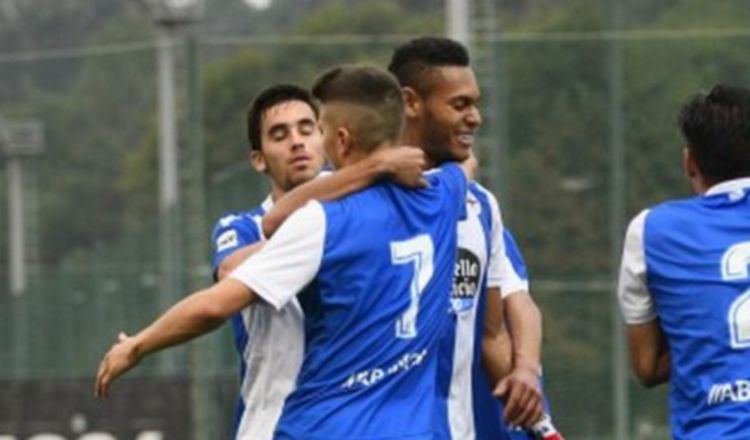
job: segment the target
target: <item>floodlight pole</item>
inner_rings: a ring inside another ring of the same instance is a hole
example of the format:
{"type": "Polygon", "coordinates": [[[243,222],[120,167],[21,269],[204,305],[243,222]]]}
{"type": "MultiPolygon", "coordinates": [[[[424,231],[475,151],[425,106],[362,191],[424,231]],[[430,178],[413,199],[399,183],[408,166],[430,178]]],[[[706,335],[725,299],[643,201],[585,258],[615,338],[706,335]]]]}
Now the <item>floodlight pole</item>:
{"type": "Polygon", "coordinates": [[[447,33],[448,37],[460,42],[468,47],[470,44],[471,37],[470,14],[471,10],[470,5],[470,0],[446,0],[446,11],[447,33]]]}
{"type": "Polygon", "coordinates": [[[17,155],[9,157],[7,165],[8,181],[9,247],[9,283],[10,291],[13,296],[20,296],[26,289],[26,253],[24,223],[23,188],[23,178],[21,158],[17,155]]]}
{"type": "Polygon", "coordinates": [[[157,32],[157,53],[159,108],[159,211],[160,227],[159,236],[160,250],[161,294],[162,301],[161,308],[166,309],[178,297],[180,289],[180,258],[179,189],[179,160],[177,138],[177,121],[175,81],[174,27],[168,24],[159,24],[157,32]]]}

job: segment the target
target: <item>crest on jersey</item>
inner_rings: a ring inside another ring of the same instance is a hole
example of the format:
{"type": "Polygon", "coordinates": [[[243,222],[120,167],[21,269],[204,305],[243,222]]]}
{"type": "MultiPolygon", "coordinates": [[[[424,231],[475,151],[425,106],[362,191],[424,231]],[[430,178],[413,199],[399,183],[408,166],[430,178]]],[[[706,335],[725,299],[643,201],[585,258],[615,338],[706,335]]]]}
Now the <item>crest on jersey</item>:
{"type": "Polygon", "coordinates": [[[238,245],[238,241],[237,232],[233,229],[229,229],[231,230],[226,231],[219,236],[216,241],[217,252],[220,252],[238,245]]]}
{"type": "Polygon", "coordinates": [[[481,266],[479,257],[467,249],[459,248],[454,273],[454,281],[451,300],[453,310],[457,313],[465,312],[471,310],[474,306],[476,300],[479,287],[481,271],[481,266]]]}

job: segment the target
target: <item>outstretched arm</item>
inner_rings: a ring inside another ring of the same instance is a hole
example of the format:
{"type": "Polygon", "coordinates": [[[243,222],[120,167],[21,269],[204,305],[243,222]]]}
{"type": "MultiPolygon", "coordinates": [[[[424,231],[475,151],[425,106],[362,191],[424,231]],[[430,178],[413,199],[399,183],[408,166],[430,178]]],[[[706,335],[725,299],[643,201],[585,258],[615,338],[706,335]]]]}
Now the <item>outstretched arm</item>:
{"type": "Polygon", "coordinates": [[[118,342],[113,345],[100,364],[95,385],[95,396],[107,397],[112,382],[139,363],[145,356],[168,347],[182,343],[215,329],[233,314],[241,310],[255,300],[255,294],[247,286],[233,279],[227,279],[207,289],[196,292],[176,304],[150,325],[131,338],[121,333],[118,338],[118,342]]]}
{"type": "Polygon", "coordinates": [[[264,216],[262,223],[263,234],[267,237],[272,236],[281,224],[296,210],[305,205],[308,201],[313,199],[323,201],[334,200],[363,189],[372,184],[382,177],[388,177],[405,186],[416,187],[424,186],[422,174],[426,164],[423,151],[419,148],[404,146],[383,148],[377,150],[364,159],[326,176],[315,179],[296,188],[285,195],[277,201],[271,211],[264,216]]]}

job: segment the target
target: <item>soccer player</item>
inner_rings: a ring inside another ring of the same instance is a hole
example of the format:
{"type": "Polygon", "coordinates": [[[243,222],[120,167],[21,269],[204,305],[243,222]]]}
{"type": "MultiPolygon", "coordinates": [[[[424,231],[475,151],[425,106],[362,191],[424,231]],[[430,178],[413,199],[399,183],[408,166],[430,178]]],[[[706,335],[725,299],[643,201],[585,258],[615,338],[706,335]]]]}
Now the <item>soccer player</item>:
{"type": "MultiPolygon", "coordinates": [[[[307,303],[305,356],[295,390],[288,396],[274,438],[425,439],[435,438],[434,410],[438,404],[436,385],[438,346],[447,325],[449,300],[456,253],[456,225],[465,208],[466,176],[455,164],[447,164],[425,175],[428,187],[415,191],[384,181],[335,202],[311,202],[292,214],[260,251],[251,257],[226,279],[179,302],[154,323],[133,337],[124,337],[105,356],[97,376],[96,392],[106,396],[112,381],[131,368],[147,354],[205,333],[255,301],[266,301],[280,311],[302,289],[301,301],[307,303]]],[[[323,104],[320,118],[326,153],[335,167],[345,170],[375,150],[391,148],[399,134],[404,113],[398,84],[388,73],[372,67],[350,66],[332,69],[318,80],[313,93],[323,104]]]]}
{"type": "Polygon", "coordinates": [[[632,367],[642,383],[650,387],[669,381],[672,436],[677,440],[698,439],[737,440],[750,438],[750,317],[748,262],[750,258],[750,91],[718,84],[708,92],[695,95],[681,109],[678,122],[687,146],[683,150],[683,169],[696,196],[662,203],[640,213],[631,221],[626,234],[618,290],[619,303],[626,323],[632,367]]]}
{"type": "MultiPolygon", "coordinates": [[[[501,434],[534,438],[530,432],[518,432],[509,425],[531,426],[541,417],[543,412],[538,375],[540,370],[541,315],[528,293],[528,283],[519,257],[512,261],[509,255],[520,255],[511,236],[504,230],[497,201],[491,193],[476,182],[472,182],[467,196],[467,219],[459,225],[459,251],[452,299],[456,333],[446,343],[443,379],[449,386],[447,391],[450,435],[453,439],[498,438],[501,434]],[[500,411],[489,393],[491,389],[482,367],[482,350],[489,371],[493,373],[491,381],[506,401],[504,415],[508,425],[501,427],[500,411]],[[512,344],[508,341],[503,306],[505,306],[512,334],[512,344]],[[504,240],[512,247],[504,250],[504,240]]],[[[432,166],[447,160],[465,160],[471,154],[475,132],[482,122],[479,107],[480,91],[465,48],[459,43],[446,38],[422,37],[410,41],[395,49],[388,69],[399,79],[406,107],[406,123],[401,143],[422,146],[432,166]]]]}
{"type": "MultiPolygon", "coordinates": [[[[236,212],[224,216],[216,223],[212,235],[214,246],[213,266],[215,281],[222,280],[257,248],[250,246],[264,239],[263,217],[274,207],[276,201],[283,198],[293,189],[317,176],[323,164],[322,139],[317,121],[318,111],[308,91],[294,85],[282,84],[266,88],[254,100],[246,113],[247,135],[251,147],[250,161],[255,170],[268,176],[271,192],[260,206],[245,212],[236,212]]],[[[236,346],[240,359],[240,394],[234,418],[235,439],[266,440],[271,438],[285,399],[294,387],[302,360],[304,345],[304,314],[296,298],[292,298],[287,306],[277,312],[270,304],[260,301],[232,316],[231,320],[236,346]]],[[[409,174],[420,168],[422,162],[413,152],[403,148],[393,148],[372,155],[341,173],[336,173],[326,178],[332,188],[355,190],[370,184],[379,176],[389,175],[409,184],[409,174]]],[[[319,192],[318,196],[334,195],[338,193],[319,192]]]]}

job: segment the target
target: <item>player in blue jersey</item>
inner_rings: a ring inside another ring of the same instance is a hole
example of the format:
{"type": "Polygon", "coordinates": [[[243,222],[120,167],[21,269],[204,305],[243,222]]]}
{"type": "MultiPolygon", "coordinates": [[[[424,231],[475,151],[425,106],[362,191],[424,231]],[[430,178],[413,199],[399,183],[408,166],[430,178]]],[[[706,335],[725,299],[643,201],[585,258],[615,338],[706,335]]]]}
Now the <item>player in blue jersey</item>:
{"type": "MultiPolygon", "coordinates": [[[[413,192],[386,181],[332,203],[311,202],[291,215],[264,247],[222,282],[183,300],[147,328],[132,337],[123,337],[103,359],[96,381],[96,394],[107,395],[111,382],[136,364],[143,356],[206,332],[255,301],[263,300],[281,310],[297,293],[305,289],[300,299],[307,304],[305,357],[295,389],[287,400],[274,438],[359,439],[435,439],[435,409],[439,404],[436,383],[438,346],[449,323],[447,314],[456,252],[456,223],[463,213],[467,179],[455,164],[447,164],[425,176],[429,187],[413,192]]],[[[403,108],[397,81],[380,69],[354,66],[332,69],[318,81],[314,93],[323,103],[321,117],[326,153],[335,166],[345,169],[365,158],[372,150],[390,148],[400,132],[403,108]]]]}
{"type": "MultiPolygon", "coordinates": [[[[268,176],[271,192],[261,205],[251,210],[226,214],[215,224],[212,236],[214,251],[212,264],[216,281],[222,280],[235,268],[248,257],[254,243],[263,240],[263,218],[274,206],[277,201],[302,184],[311,180],[318,174],[323,163],[322,141],[317,119],[318,111],[308,91],[294,85],[280,84],[265,89],[255,98],[246,115],[247,135],[251,147],[250,161],[255,170],[268,176]]],[[[240,396],[236,409],[234,426],[235,438],[245,440],[267,440],[271,438],[285,399],[294,387],[302,360],[304,345],[304,313],[295,297],[279,312],[265,302],[259,302],[232,316],[231,320],[235,343],[240,359],[240,396]]],[[[390,175],[408,184],[412,173],[419,169],[421,160],[414,160],[414,152],[400,147],[371,155],[342,174],[335,174],[325,178],[334,181],[330,186],[343,189],[352,184],[359,185],[349,189],[360,189],[381,175],[390,175]]],[[[325,198],[325,191],[317,195],[325,198]]]]}
{"type": "MultiPolygon", "coordinates": [[[[541,335],[541,315],[528,293],[528,283],[517,276],[503,244],[503,227],[499,208],[495,197],[478,183],[472,182],[467,198],[467,219],[459,226],[459,257],[456,268],[456,284],[453,291],[454,333],[446,342],[443,380],[448,388],[449,435],[455,439],[487,439],[519,434],[510,425],[532,426],[541,416],[543,411],[540,396],[539,375],[541,335]],[[506,402],[504,417],[509,424],[502,426],[497,402],[489,392],[496,388],[506,402]],[[483,358],[493,376],[489,382],[482,366],[483,358]],[[505,329],[506,314],[512,333],[512,344],[505,329]]],[[[406,123],[401,142],[422,147],[433,165],[448,160],[464,160],[470,155],[476,130],[482,122],[479,107],[480,92],[465,49],[461,44],[446,38],[422,37],[410,41],[395,49],[388,69],[399,79],[406,106],[406,123]]],[[[521,432],[528,438],[531,432],[521,432]]]]}
{"type": "Polygon", "coordinates": [[[672,436],[678,440],[737,440],[750,438],[750,287],[748,265],[750,258],[750,91],[718,84],[708,92],[693,97],[681,109],[679,125],[685,140],[683,167],[696,196],[662,203],[640,213],[630,223],[625,239],[618,291],[620,306],[626,322],[632,366],[641,382],[648,387],[669,381],[672,436]]]}

